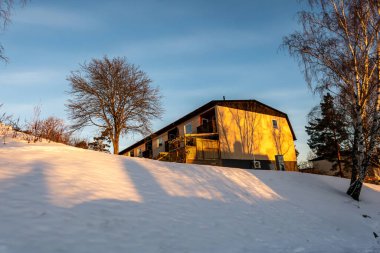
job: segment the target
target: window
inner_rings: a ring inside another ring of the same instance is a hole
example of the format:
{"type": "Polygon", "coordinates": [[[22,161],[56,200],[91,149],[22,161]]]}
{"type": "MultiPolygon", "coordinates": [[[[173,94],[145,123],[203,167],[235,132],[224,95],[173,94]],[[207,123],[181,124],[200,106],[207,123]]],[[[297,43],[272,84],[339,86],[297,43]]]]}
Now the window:
{"type": "Polygon", "coordinates": [[[138,157],[142,157],[142,150],[140,147],[137,151],[137,155],[138,157]]]}
{"type": "Polygon", "coordinates": [[[208,119],[202,118],[202,125],[205,126],[208,124],[208,119]]]}
{"type": "Polygon", "coordinates": [[[133,157],[134,157],[134,151],[132,151],[134,150],[130,151],[130,156],[133,157]]]}
{"type": "Polygon", "coordinates": [[[274,129],[278,129],[278,124],[277,120],[272,120],[273,127],[274,129]]]}
{"type": "Polygon", "coordinates": [[[163,141],[162,137],[159,137],[157,140],[157,147],[159,147],[163,146],[163,141]]]}
{"type": "Polygon", "coordinates": [[[185,134],[191,134],[192,132],[192,124],[190,123],[186,125],[185,126],[185,134]]]}

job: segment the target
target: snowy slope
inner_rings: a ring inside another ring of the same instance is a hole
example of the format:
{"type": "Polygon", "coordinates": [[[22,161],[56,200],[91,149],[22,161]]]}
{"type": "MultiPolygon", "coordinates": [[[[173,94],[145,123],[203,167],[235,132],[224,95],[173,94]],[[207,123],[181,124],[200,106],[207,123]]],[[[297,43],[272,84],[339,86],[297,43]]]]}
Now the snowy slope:
{"type": "Polygon", "coordinates": [[[254,171],[217,167],[167,163],[143,159],[121,157],[50,143],[29,144],[21,141],[12,141],[4,145],[0,143],[0,253],[34,252],[39,253],[64,252],[132,252],[142,253],[157,252],[169,253],[188,252],[222,252],[380,252],[380,241],[374,237],[373,232],[380,234],[380,186],[366,185],[362,191],[362,202],[355,202],[343,193],[348,185],[348,180],[324,176],[274,171],[254,171]]]}

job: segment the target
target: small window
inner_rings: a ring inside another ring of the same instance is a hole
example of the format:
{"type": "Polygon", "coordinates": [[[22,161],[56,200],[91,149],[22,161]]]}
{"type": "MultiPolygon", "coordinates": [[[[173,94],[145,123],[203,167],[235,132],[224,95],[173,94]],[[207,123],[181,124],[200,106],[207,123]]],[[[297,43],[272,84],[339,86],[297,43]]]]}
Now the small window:
{"type": "Polygon", "coordinates": [[[130,156],[133,157],[134,157],[134,151],[132,151],[134,150],[130,151],[130,156]]]}
{"type": "Polygon", "coordinates": [[[137,155],[138,157],[142,157],[142,150],[140,147],[137,151],[137,155]]]}
{"type": "Polygon", "coordinates": [[[186,125],[185,126],[185,134],[191,134],[192,132],[192,124],[190,123],[186,125]]]}
{"type": "Polygon", "coordinates": [[[157,147],[159,147],[163,146],[163,141],[162,137],[159,137],[157,140],[157,147]]]}
{"type": "Polygon", "coordinates": [[[278,129],[278,124],[277,120],[272,120],[273,127],[274,129],[278,129]]]}
{"type": "Polygon", "coordinates": [[[205,126],[208,124],[208,119],[202,118],[202,125],[205,126]]]}

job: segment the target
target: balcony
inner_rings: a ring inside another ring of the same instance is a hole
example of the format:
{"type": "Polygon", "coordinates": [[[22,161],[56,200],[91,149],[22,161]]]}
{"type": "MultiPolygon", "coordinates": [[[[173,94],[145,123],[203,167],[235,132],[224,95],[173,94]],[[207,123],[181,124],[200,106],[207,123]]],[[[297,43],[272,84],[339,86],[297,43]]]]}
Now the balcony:
{"type": "Polygon", "coordinates": [[[203,133],[215,133],[217,132],[216,127],[215,121],[213,120],[211,121],[203,122],[203,124],[198,127],[197,128],[197,132],[198,134],[203,133]]]}

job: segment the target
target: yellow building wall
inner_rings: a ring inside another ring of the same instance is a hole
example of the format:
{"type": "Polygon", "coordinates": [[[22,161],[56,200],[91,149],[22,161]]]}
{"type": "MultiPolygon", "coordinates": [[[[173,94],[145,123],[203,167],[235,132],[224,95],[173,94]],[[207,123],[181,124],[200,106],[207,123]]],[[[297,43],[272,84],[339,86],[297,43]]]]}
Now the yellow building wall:
{"type": "Polygon", "coordinates": [[[139,146],[133,149],[134,151],[134,157],[138,157],[139,153],[138,155],[138,149],[142,148],[141,149],[141,152],[144,152],[145,150],[145,144],[146,143],[142,144],[139,146]]]}
{"type": "Polygon", "coordinates": [[[252,160],[254,158],[258,160],[275,160],[275,155],[283,155],[286,162],[296,162],[296,157],[295,148],[292,134],[286,118],[282,117],[268,115],[221,106],[216,106],[216,116],[220,142],[221,156],[222,159],[229,159],[252,160]],[[278,129],[273,128],[272,120],[277,120],[278,124],[278,129]]]}
{"type": "Polygon", "coordinates": [[[167,132],[163,134],[158,136],[155,138],[153,138],[153,143],[152,141],[153,149],[153,158],[156,158],[159,154],[160,152],[164,152],[165,150],[165,143],[168,139],[168,134],[167,132]],[[160,138],[162,138],[163,142],[163,145],[160,147],[157,146],[157,140],[160,138]]]}

